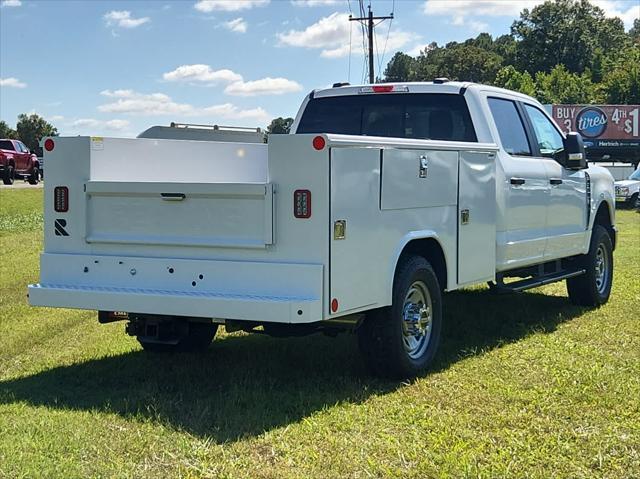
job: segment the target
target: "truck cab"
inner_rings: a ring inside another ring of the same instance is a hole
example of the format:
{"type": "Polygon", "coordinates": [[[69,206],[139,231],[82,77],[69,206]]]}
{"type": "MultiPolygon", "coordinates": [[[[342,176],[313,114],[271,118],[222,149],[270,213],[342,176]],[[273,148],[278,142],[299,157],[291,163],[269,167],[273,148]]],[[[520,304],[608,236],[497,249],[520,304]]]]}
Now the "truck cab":
{"type": "Polygon", "coordinates": [[[41,259],[41,282],[28,288],[32,305],[98,309],[101,321],[128,320],[127,330],[147,350],[207,348],[218,326],[281,335],[355,330],[366,362],[376,374],[406,377],[425,372],[437,351],[442,320],[442,293],[487,282],[495,293],[513,293],[564,279],[572,302],[593,307],[609,300],[616,237],[613,180],[607,169],[587,165],[580,136],[562,133],[536,100],[518,93],[479,84],[439,81],[435,83],[402,83],[335,87],[311,92],[304,100],[289,135],[272,135],[268,143],[86,137],[46,139],[44,153],[52,158],[45,187],[45,250],[41,259]],[[178,171],[170,167],[178,156],[189,166],[178,171]]]}

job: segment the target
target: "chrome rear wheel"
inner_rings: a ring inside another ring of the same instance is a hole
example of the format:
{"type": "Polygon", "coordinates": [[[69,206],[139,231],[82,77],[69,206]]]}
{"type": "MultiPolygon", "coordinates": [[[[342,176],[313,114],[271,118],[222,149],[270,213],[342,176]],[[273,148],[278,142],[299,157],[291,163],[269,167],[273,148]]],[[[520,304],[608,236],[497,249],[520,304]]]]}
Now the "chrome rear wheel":
{"type": "Polygon", "coordinates": [[[403,345],[408,355],[413,359],[419,358],[424,352],[428,345],[432,329],[432,303],[428,288],[422,281],[415,281],[410,287],[406,295],[403,307],[402,327],[403,339],[403,345]]]}

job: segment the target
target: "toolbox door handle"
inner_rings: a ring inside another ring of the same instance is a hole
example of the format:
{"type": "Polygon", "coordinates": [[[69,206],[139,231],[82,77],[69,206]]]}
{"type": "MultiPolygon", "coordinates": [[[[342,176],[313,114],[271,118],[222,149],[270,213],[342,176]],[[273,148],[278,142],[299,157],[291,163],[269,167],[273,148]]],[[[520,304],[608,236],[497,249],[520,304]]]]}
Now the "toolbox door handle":
{"type": "Polygon", "coordinates": [[[160,193],[162,200],[167,201],[181,201],[185,199],[186,195],[182,193],[160,193]]]}

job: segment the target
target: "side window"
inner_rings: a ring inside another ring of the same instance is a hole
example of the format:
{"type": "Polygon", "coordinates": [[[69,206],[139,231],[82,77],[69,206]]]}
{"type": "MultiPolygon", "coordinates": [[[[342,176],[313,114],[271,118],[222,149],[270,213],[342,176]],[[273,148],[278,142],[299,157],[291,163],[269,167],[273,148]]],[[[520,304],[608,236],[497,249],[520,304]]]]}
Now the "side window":
{"type": "Polygon", "coordinates": [[[489,98],[488,101],[500,138],[503,147],[508,154],[516,156],[531,156],[532,154],[523,123],[514,102],[509,100],[494,98],[489,98]]]}
{"type": "Polygon", "coordinates": [[[25,151],[26,153],[26,148],[21,142],[17,142],[17,150],[24,153],[25,151]]]}
{"type": "Polygon", "coordinates": [[[543,157],[548,157],[552,158],[554,153],[563,148],[563,142],[562,137],[555,126],[552,123],[539,109],[531,105],[525,104],[525,109],[531,121],[537,140],[539,146],[540,152],[543,157]]]}
{"type": "Polygon", "coordinates": [[[0,149],[11,151],[15,151],[13,143],[9,140],[0,140],[0,149]]]}

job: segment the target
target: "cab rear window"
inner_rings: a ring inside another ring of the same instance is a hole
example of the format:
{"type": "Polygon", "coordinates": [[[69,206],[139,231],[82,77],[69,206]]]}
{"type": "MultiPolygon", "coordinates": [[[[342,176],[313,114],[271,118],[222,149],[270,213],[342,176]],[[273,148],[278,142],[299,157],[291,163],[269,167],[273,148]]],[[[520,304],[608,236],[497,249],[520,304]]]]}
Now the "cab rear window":
{"type": "Polygon", "coordinates": [[[368,94],[362,95],[315,98],[309,101],[298,126],[297,133],[328,133],[354,135],[438,140],[476,142],[477,138],[464,97],[457,94],[368,94]]]}

